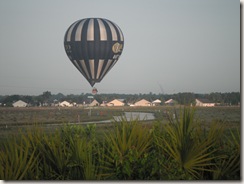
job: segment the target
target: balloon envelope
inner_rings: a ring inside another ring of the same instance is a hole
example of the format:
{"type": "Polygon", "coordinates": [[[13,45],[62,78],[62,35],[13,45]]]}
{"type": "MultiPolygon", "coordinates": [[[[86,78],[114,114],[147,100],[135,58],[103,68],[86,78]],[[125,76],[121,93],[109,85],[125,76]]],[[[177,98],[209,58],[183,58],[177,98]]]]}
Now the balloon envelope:
{"type": "Polygon", "coordinates": [[[111,68],[115,65],[119,58],[123,50],[124,43],[124,39],[123,34],[120,28],[114,23],[109,20],[101,18],[85,18],[87,19],[82,19],[75,22],[68,28],[65,34],[64,40],[64,44],[65,50],[67,55],[71,61],[80,72],[87,80],[92,87],[96,83],[101,81],[111,68]]]}

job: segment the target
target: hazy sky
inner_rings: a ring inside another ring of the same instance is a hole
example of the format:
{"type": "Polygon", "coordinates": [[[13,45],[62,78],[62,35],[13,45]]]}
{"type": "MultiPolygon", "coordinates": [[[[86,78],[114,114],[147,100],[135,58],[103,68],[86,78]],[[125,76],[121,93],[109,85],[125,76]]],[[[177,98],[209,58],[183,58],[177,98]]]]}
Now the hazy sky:
{"type": "Polygon", "coordinates": [[[240,1],[236,0],[126,0],[40,0],[36,1],[30,0],[1,0],[0,6],[0,95],[14,94],[33,95],[38,95],[47,90],[55,94],[59,92],[66,94],[77,94],[91,92],[92,87],[69,60],[65,52],[63,44],[64,35],[69,26],[76,20],[92,17],[99,17],[108,19],[116,23],[122,30],[125,40],[124,50],[119,60],[101,82],[95,85],[100,93],[166,93],[191,92],[200,93],[240,91],[240,1]]]}

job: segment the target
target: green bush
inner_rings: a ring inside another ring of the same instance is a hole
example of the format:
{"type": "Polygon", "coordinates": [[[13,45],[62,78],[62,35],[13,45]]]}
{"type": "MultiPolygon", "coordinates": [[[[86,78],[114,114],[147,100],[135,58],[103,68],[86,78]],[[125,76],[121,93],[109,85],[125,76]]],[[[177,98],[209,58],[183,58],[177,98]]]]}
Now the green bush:
{"type": "Polygon", "coordinates": [[[38,157],[39,153],[37,153],[37,148],[31,144],[31,142],[26,135],[22,134],[18,139],[15,137],[9,137],[8,140],[1,145],[0,156],[0,179],[9,180],[16,180],[31,179],[35,179],[36,177],[36,166],[39,162],[38,157]]]}
{"type": "Polygon", "coordinates": [[[131,180],[136,179],[145,179],[148,175],[140,168],[145,167],[142,165],[146,165],[149,160],[148,153],[152,143],[152,136],[149,132],[147,128],[142,126],[137,120],[128,121],[124,118],[121,122],[114,122],[114,126],[109,133],[105,134],[104,153],[104,158],[101,162],[103,170],[102,176],[106,179],[117,179],[122,180],[127,179],[131,180]]]}

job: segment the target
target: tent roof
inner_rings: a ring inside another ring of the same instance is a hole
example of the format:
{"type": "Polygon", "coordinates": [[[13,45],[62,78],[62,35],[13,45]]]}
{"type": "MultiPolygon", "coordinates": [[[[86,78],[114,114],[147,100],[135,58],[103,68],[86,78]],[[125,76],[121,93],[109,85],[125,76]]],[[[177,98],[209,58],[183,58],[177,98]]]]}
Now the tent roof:
{"type": "Polygon", "coordinates": [[[161,100],[157,99],[152,102],[153,103],[161,103],[161,100]]]}

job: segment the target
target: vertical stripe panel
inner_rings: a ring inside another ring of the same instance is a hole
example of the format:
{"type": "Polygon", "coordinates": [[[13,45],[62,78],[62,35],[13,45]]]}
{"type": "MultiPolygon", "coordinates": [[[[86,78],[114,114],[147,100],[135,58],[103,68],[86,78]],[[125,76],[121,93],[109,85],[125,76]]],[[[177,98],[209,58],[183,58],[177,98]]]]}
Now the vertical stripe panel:
{"type": "Polygon", "coordinates": [[[115,64],[116,64],[117,60],[114,60],[113,62],[107,70],[106,73],[107,73],[112,69],[115,64]]]}
{"type": "Polygon", "coordinates": [[[75,61],[73,63],[80,72],[82,71],[76,60],[72,60],[75,61]]]}
{"type": "Polygon", "coordinates": [[[94,41],[94,19],[90,19],[88,26],[87,35],[87,41],[94,41]]]}
{"type": "Polygon", "coordinates": [[[107,34],[105,26],[103,22],[99,19],[97,19],[99,25],[100,35],[100,40],[103,41],[107,40],[107,34]]]}
{"type": "Polygon", "coordinates": [[[92,78],[90,76],[87,68],[84,60],[81,60],[81,64],[83,69],[84,70],[87,77],[88,79],[92,78]]]}
{"type": "Polygon", "coordinates": [[[120,41],[124,41],[124,38],[121,30],[115,23],[115,25],[117,28],[119,32],[120,36],[120,41]]]}
{"type": "Polygon", "coordinates": [[[113,23],[112,25],[109,21],[105,20],[108,24],[110,28],[112,35],[112,39],[113,41],[117,41],[118,39],[118,37],[115,29],[113,23]]]}
{"type": "Polygon", "coordinates": [[[113,61],[113,63],[109,69],[109,70],[115,65],[118,60],[119,59],[117,59],[113,61]]]}
{"type": "Polygon", "coordinates": [[[104,62],[104,60],[99,60],[97,72],[96,79],[99,79],[101,72],[104,62]]]}
{"type": "Polygon", "coordinates": [[[94,60],[89,60],[90,69],[92,77],[93,80],[95,77],[95,73],[94,60]]]}
{"type": "Polygon", "coordinates": [[[82,30],[84,23],[86,20],[87,19],[83,20],[82,20],[79,24],[76,30],[75,37],[75,41],[81,41],[81,36],[82,30]]]}
{"type": "Polygon", "coordinates": [[[100,78],[102,79],[106,73],[111,64],[113,60],[108,60],[108,61],[104,70],[103,71],[103,72],[100,78]]]}
{"type": "Polygon", "coordinates": [[[73,24],[69,29],[67,35],[66,41],[68,42],[71,41],[71,36],[73,29],[74,28],[76,24],[79,20],[74,23],[73,24]]]}
{"type": "Polygon", "coordinates": [[[85,76],[86,76],[84,72],[78,63],[78,61],[74,60],[73,59],[74,62],[73,63],[80,72],[85,76]]]}

